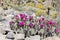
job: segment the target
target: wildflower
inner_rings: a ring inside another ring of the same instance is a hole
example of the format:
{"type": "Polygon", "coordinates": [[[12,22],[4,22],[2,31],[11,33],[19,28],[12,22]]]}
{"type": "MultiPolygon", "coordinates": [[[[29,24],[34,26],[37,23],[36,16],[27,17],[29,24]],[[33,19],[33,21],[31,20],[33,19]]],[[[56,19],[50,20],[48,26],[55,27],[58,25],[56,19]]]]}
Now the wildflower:
{"type": "Polygon", "coordinates": [[[17,15],[15,15],[15,19],[18,20],[19,18],[19,16],[17,15]]]}
{"type": "Polygon", "coordinates": [[[32,23],[30,23],[29,26],[32,27],[35,25],[32,23]]]}
{"type": "Polygon", "coordinates": [[[11,25],[15,22],[12,21],[10,21],[9,24],[11,25]]]}
{"type": "Polygon", "coordinates": [[[19,26],[24,26],[25,22],[24,24],[24,21],[20,21],[19,24],[19,26]]]}
{"type": "Polygon", "coordinates": [[[58,33],[59,31],[57,27],[55,30],[55,33],[58,33]]]}
{"type": "Polygon", "coordinates": [[[40,21],[44,21],[44,18],[40,18],[40,21]]]}
{"type": "Polygon", "coordinates": [[[43,28],[44,26],[44,24],[40,24],[40,28],[43,28]]]}
{"type": "Polygon", "coordinates": [[[29,16],[29,20],[32,20],[33,18],[33,16],[29,16]]]}
{"type": "Polygon", "coordinates": [[[20,18],[23,19],[25,16],[25,14],[20,14],[20,18]]]}

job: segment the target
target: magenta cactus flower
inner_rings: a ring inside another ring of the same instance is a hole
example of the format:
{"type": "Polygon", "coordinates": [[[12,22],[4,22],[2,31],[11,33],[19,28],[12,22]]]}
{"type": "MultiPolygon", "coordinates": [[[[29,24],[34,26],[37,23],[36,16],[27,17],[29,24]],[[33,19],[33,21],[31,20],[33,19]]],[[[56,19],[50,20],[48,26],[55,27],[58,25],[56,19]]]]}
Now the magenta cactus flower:
{"type": "Polygon", "coordinates": [[[49,24],[52,25],[52,21],[49,21],[49,24]]]}
{"type": "Polygon", "coordinates": [[[12,21],[10,21],[9,24],[11,25],[15,22],[12,21]]]}
{"type": "Polygon", "coordinates": [[[47,30],[50,30],[50,27],[47,27],[47,30]]]}
{"type": "Polygon", "coordinates": [[[40,21],[44,21],[44,18],[40,18],[40,21]]]}
{"type": "Polygon", "coordinates": [[[19,24],[19,26],[24,26],[25,22],[24,24],[24,21],[20,21],[19,24]]]}
{"type": "Polygon", "coordinates": [[[44,18],[41,18],[42,21],[44,21],[44,18]]]}
{"type": "Polygon", "coordinates": [[[47,20],[46,23],[48,25],[52,25],[52,21],[51,20],[47,20]]]}
{"type": "Polygon", "coordinates": [[[45,31],[49,32],[50,28],[51,27],[47,27],[47,30],[45,31]]]}
{"type": "Polygon", "coordinates": [[[39,20],[40,19],[36,20],[36,24],[38,25],[39,24],[39,20]]]}
{"type": "Polygon", "coordinates": [[[59,31],[57,27],[55,30],[55,33],[58,33],[59,31]]]}
{"type": "Polygon", "coordinates": [[[29,26],[32,27],[35,25],[32,23],[30,23],[29,26]]]}
{"type": "Polygon", "coordinates": [[[40,28],[44,28],[44,24],[40,24],[40,28]]]}
{"type": "Polygon", "coordinates": [[[56,26],[57,28],[57,23],[56,22],[52,22],[52,26],[56,26]]]}
{"type": "Polygon", "coordinates": [[[26,18],[23,18],[23,21],[27,21],[28,20],[27,16],[26,18]]]}
{"type": "Polygon", "coordinates": [[[46,24],[49,25],[49,21],[47,19],[46,24]]]}
{"type": "Polygon", "coordinates": [[[25,14],[20,14],[20,18],[22,19],[25,18],[25,14]]]}
{"type": "Polygon", "coordinates": [[[17,15],[15,15],[15,19],[18,20],[19,18],[19,16],[17,15]]]}
{"type": "Polygon", "coordinates": [[[33,16],[29,16],[29,20],[32,20],[33,18],[33,16]]]}
{"type": "Polygon", "coordinates": [[[49,20],[47,20],[46,23],[47,25],[56,26],[57,26],[57,23],[53,21],[49,20]]]}

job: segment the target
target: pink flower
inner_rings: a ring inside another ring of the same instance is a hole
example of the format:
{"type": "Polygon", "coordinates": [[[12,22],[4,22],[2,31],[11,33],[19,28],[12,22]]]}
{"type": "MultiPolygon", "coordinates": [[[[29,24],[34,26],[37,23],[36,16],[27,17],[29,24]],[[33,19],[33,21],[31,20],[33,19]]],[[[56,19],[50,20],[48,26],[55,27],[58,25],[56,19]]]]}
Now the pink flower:
{"type": "Polygon", "coordinates": [[[15,15],[15,19],[18,20],[19,18],[19,16],[17,15],[15,15]]]}
{"type": "Polygon", "coordinates": [[[58,33],[59,31],[57,27],[55,30],[55,33],[58,33]]]}
{"type": "Polygon", "coordinates": [[[50,27],[47,27],[47,30],[50,30],[50,27]]]}
{"type": "Polygon", "coordinates": [[[40,24],[40,28],[44,28],[44,24],[40,24]]]}
{"type": "Polygon", "coordinates": [[[57,23],[56,22],[52,22],[52,26],[56,26],[57,28],[57,23]]]}
{"type": "Polygon", "coordinates": [[[44,18],[40,18],[40,21],[44,21],[44,18]]]}
{"type": "Polygon", "coordinates": [[[22,19],[25,18],[25,14],[20,14],[20,18],[22,19]]]}
{"type": "Polygon", "coordinates": [[[19,24],[19,26],[24,26],[25,22],[24,24],[24,21],[20,21],[19,24]]]}
{"type": "Polygon", "coordinates": [[[32,23],[30,23],[29,26],[32,27],[35,25],[32,23]]]}
{"type": "Polygon", "coordinates": [[[51,27],[47,27],[47,30],[45,31],[49,32],[50,28],[51,27]]]}
{"type": "Polygon", "coordinates": [[[29,16],[29,20],[32,20],[33,18],[33,16],[29,16]]]}
{"type": "Polygon", "coordinates": [[[12,21],[10,21],[9,24],[11,25],[15,22],[12,21]]]}
{"type": "Polygon", "coordinates": [[[36,24],[38,25],[39,24],[39,20],[36,20],[36,24]]]}
{"type": "Polygon", "coordinates": [[[48,25],[52,25],[52,21],[51,20],[47,20],[46,23],[48,25]]]}
{"type": "Polygon", "coordinates": [[[27,21],[28,20],[27,16],[26,18],[23,18],[23,21],[27,21]]]}
{"type": "Polygon", "coordinates": [[[44,18],[41,18],[42,21],[44,21],[44,18]]]}

